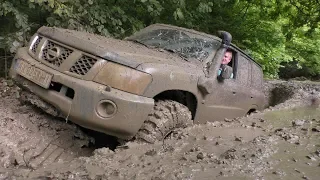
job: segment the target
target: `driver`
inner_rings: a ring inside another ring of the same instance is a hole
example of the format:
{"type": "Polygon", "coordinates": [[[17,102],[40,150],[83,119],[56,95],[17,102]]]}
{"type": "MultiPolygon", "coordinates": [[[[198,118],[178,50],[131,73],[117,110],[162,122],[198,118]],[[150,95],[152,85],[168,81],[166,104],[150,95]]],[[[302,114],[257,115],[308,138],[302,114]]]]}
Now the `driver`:
{"type": "Polygon", "coordinates": [[[224,71],[231,71],[230,73],[231,73],[229,77],[227,78],[224,79],[230,79],[228,78],[232,79],[233,77],[233,75],[232,70],[233,71],[232,67],[231,67],[228,65],[229,63],[232,59],[232,51],[229,49],[227,49],[222,60],[222,62],[219,69],[218,74],[218,76],[220,76],[223,70],[224,71]]]}

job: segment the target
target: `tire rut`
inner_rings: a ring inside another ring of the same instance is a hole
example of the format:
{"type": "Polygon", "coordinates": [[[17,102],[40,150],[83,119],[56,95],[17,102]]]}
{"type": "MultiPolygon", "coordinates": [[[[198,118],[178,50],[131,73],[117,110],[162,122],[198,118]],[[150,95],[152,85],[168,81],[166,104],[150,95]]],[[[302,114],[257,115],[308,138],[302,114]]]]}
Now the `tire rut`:
{"type": "MultiPolygon", "coordinates": [[[[2,95],[0,103],[0,139],[0,150],[3,150],[8,156],[0,167],[10,168],[21,167],[25,167],[32,170],[45,166],[49,166],[54,163],[59,162],[68,162],[81,156],[89,156],[92,154],[93,148],[88,148],[90,143],[94,142],[93,138],[86,135],[76,125],[62,121],[45,113],[39,109],[29,104],[19,102],[20,89],[14,86],[9,88],[6,87],[6,95],[1,94],[3,87],[0,82],[0,95],[2,95]]],[[[32,97],[24,92],[23,96],[28,98],[32,97]]]]}

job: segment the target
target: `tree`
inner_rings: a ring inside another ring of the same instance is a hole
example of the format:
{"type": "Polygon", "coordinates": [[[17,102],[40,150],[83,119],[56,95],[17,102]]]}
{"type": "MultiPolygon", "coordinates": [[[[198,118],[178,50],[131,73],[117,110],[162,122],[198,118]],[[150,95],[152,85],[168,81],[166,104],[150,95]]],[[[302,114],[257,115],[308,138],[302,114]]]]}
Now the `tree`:
{"type": "Polygon", "coordinates": [[[320,67],[318,57],[320,51],[319,46],[319,14],[320,8],[318,0],[273,0],[269,1],[253,0],[247,0],[243,1],[235,0],[136,0],[129,1],[115,0],[0,0],[0,40],[1,44],[0,48],[14,53],[18,47],[26,44],[30,36],[42,25],[54,26],[90,32],[117,38],[123,38],[148,25],[155,23],[166,23],[194,29],[211,34],[215,34],[217,30],[227,30],[233,35],[233,43],[243,49],[263,65],[264,72],[266,77],[276,78],[282,63],[294,60],[298,62],[298,67],[307,67],[310,76],[318,75],[320,67]]]}

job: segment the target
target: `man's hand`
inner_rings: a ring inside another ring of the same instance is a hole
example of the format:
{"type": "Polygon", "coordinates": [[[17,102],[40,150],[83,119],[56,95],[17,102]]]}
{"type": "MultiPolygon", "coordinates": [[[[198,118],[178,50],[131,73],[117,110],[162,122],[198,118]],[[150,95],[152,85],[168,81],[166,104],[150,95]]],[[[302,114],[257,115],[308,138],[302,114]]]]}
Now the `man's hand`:
{"type": "Polygon", "coordinates": [[[221,67],[222,71],[220,75],[223,79],[230,79],[232,75],[233,72],[233,68],[227,65],[222,65],[221,67]]]}

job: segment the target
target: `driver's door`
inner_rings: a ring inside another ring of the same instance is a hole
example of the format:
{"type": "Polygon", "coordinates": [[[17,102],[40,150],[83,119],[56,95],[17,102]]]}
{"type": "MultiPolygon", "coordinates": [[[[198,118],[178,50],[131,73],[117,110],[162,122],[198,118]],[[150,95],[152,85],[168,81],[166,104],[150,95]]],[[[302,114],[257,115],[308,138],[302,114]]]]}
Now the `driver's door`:
{"type": "Polygon", "coordinates": [[[234,74],[232,79],[226,79],[222,82],[219,82],[216,78],[213,84],[213,92],[205,96],[202,102],[201,107],[197,113],[201,117],[196,119],[201,123],[208,121],[220,121],[226,118],[232,118],[245,115],[247,113],[247,109],[250,103],[250,96],[248,96],[249,79],[250,75],[251,68],[250,64],[247,59],[242,56],[240,52],[234,51],[233,56],[232,63],[233,69],[234,74]]]}

